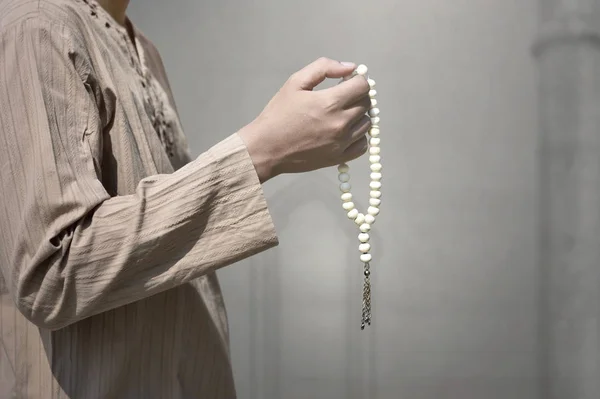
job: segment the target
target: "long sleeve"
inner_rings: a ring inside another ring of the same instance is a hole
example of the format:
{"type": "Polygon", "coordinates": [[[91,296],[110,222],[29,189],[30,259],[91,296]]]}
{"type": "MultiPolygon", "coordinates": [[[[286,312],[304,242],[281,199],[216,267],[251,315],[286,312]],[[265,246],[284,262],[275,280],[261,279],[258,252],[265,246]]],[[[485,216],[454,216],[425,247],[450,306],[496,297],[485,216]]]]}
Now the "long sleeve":
{"type": "Polygon", "coordinates": [[[85,318],[153,295],[277,245],[276,233],[252,162],[240,137],[235,133],[172,174],[150,176],[140,181],[134,194],[110,197],[101,182],[101,172],[92,154],[100,151],[96,118],[98,112],[94,94],[79,72],[72,51],[74,40],[66,27],[36,18],[0,28],[0,262],[2,274],[20,311],[32,322],[45,329],[58,329],[85,318]]]}

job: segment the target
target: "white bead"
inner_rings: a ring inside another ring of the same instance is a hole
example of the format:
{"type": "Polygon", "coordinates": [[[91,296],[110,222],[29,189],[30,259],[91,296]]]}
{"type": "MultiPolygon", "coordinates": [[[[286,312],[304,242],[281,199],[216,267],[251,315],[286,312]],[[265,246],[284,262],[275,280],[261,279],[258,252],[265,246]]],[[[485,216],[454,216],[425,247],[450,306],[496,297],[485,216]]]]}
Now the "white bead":
{"type": "MultiPolygon", "coordinates": [[[[382,168],[382,167],[381,163],[374,163],[370,165],[370,169],[374,172],[380,172],[382,168]]],[[[374,148],[379,148],[377,147],[371,147],[374,148]]]]}
{"type": "Polygon", "coordinates": [[[355,219],[357,216],[359,212],[358,211],[355,207],[354,209],[350,210],[347,214],[348,218],[351,219],[355,219]]]}
{"type": "Polygon", "coordinates": [[[360,252],[365,253],[369,252],[371,245],[367,243],[361,243],[358,248],[360,252]]]}
{"type": "Polygon", "coordinates": [[[380,154],[380,147],[370,147],[369,149],[369,153],[372,155],[376,155],[380,154]]]}
{"type": "Polygon", "coordinates": [[[350,179],[350,175],[347,173],[340,173],[338,177],[339,181],[342,182],[348,182],[350,179]]]}
{"type": "Polygon", "coordinates": [[[379,190],[381,188],[382,184],[380,181],[371,181],[370,184],[370,188],[373,190],[379,190]]]}
{"type": "Polygon", "coordinates": [[[364,263],[370,262],[372,258],[371,254],[367,253],[365,253],[360,255],[360,260],[364,263]]]}
{"type": "Polygon", "coordinates": [[[363,64],[359,65],[355,70],[356,74],[361,75],[363,76],[367,74],[368,70],[367,66],[363,64]]]}
{"type": "Polygon", "coordinates": [[[345,211],[349,211],[353,209],[354,209],[355,205],[354,203],[350,201],[351,202],[344,202],[342,205],[343,209],[347,210],[345,211]]]}
{"type": "Polygon", "coordinates": [[[365,77],[369,86],[370,108],[367,113],[371,121],[371,127],[369,131],[369,158],[371,173],[369,206],[365,214],[358,212],[353,201],[353,196],[350,192],[351,188],[350,181],[349,166],[345,163],[338,165],[338,168],[341,194],[342,206],[347,211],[347,216],[355,222],[361,232],[358,236],[361,243],[359,247],[361,254],[361,261],[367,263],[371,261],[372,257],[369,253],[371,246],[369,243],[370,237],[368,232],[371,230],[371,226],[375,221],[375,216],[379,214],[379,206],[381,203],[381,185],[382,174],[380,139],[379,140],[380,130],[379,126],[380,120],[380,110],[378,106],[376,83],[374,79],[368,77],[368,69],[366,65],[361,64],[353,71],[352,76],[360,75],[365,77]]]}
{"type": "Polygon", "coordinates": [[[360,226],[361,225],[364,223],[365,219],[365,215],[361,213],[359,213],[356,218],[355,221],[356,224],[360,226]]]}
{"type": "Polygon", "coordinates": [[[380,109],[376,107],[375,108],[371,108],[369,111],[369,115],[373,118],[379,115],[380,113],[380,109]]]}

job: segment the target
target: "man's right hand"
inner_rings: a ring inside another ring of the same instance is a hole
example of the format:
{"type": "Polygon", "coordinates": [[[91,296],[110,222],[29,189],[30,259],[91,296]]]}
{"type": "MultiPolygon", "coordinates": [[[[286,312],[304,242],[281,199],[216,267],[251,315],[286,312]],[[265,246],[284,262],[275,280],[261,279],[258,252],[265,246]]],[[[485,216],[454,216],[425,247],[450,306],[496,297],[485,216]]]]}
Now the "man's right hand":
{"type": "Polygon", "coordinates": [[[354,159],[365,153],[367,149],[366,134],[371,126],[370,118],[366,114],[370,107],[369,86],[365,78],[358,75],[328,89],[313,91],[313,89],[327,78],[341,78],[350,75],[356,67],[354,64],[346,65],[327,58],[320,58],[292,75],[255,120],[238,132],[246,144],[260,179],[263,182],[279,174],[305,172],[335,165],[354,159]]]}

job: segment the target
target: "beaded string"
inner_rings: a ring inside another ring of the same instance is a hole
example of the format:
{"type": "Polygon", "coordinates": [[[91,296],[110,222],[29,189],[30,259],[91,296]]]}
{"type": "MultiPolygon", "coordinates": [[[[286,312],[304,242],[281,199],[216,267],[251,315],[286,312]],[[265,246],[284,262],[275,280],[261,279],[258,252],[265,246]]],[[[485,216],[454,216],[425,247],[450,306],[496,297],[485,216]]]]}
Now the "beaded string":
{"type": "Polygon", "coordinates": [[[371,325],[372,314],[371,307],[371,283],[370,279],[371,273],[370,265],[372,257],[369,231],[380,211],[382,168],[380,152],[380,130],[379,125],[380,119],[379,115],[380,111],[377,105],[375,85],[375,81],[367,76],[368,68],[364,65],[359,65],[350,77],[357,75],[365,76],[370,87],[369,95],[371,103],[368,113],[371,119],[372,126],[369,131],[369,159],[371,172],[370,177],[370,193],[369,206],[365,215],[356,209],[351,191],[349,165],[343,163],[338,166],[342,205],[343,209],[347,212],[347,217],[354,222],[360,231],[358,236],[359,244],[360,260],[363,264],[363,273],[364,274],[361,326],[362,331],[366,325],[371,325]]]}

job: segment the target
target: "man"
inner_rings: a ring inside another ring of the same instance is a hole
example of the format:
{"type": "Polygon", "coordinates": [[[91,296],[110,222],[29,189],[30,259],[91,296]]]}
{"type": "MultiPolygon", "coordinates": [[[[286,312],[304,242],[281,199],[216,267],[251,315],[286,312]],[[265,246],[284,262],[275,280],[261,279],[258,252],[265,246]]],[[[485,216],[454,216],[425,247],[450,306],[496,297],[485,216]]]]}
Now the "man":
{"type": "MultiPolygon", "coordinates": [[[[3,282],[0,335],[4,350],[0,352],[1,398],[171,398],[236,398],[230,362],[227,319],[215,270],[277,245],[277,237],[260,184],[281,174],[306,172],[354,159],[365,152],[370,121],[364,114],[369,109],[368,84],[360,75],[326,90],[312,91],[323,79],[348,77],[356,65],[321,58],[293,74],[255,120],[194,159],[190,157],[162,62],[154,45],[125,17],[128,0],[0,0],[0,269],[3,282]]],[[[200,127],[192,127],[192,134],[209,134],[200,127]]]]}

